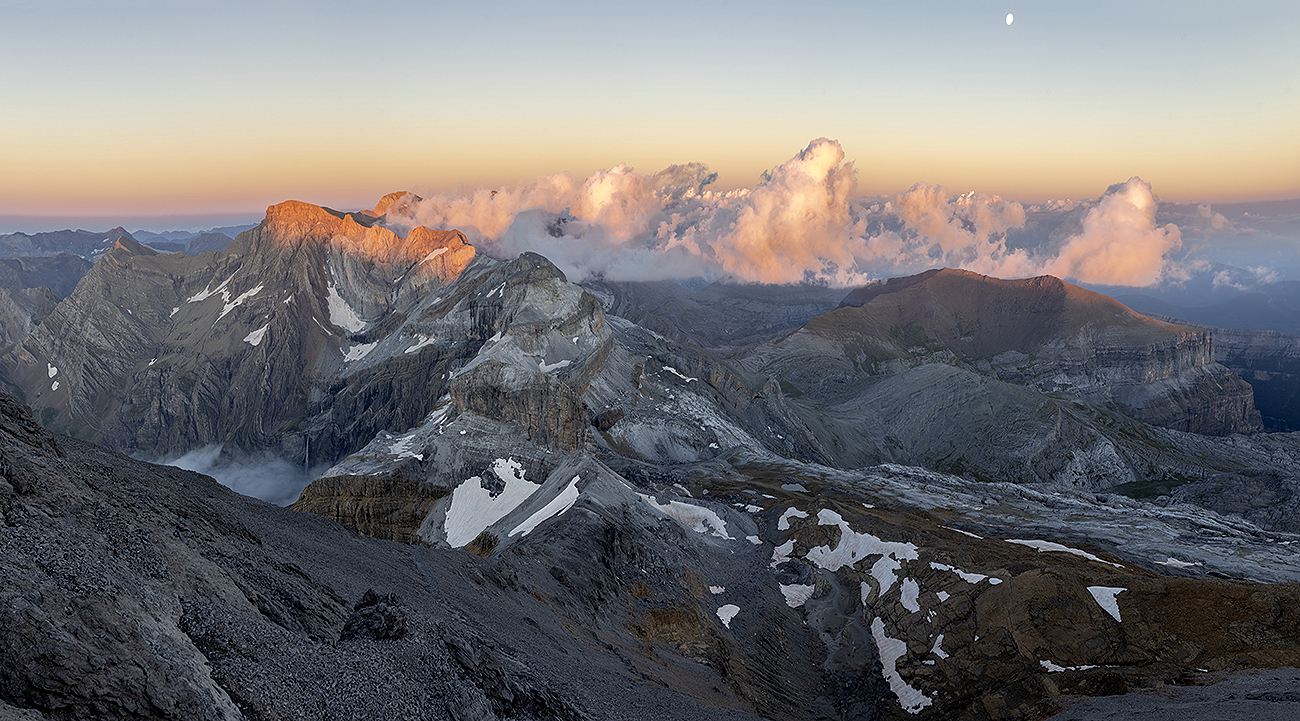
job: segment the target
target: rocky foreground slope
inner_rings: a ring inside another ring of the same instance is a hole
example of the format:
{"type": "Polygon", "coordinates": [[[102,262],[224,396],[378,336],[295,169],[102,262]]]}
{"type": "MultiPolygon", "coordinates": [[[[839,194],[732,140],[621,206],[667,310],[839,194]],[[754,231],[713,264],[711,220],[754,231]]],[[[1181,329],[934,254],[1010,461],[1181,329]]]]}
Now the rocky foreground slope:
{"type": "MultiPolygon", "coordinates": [[[[1300,595],[1292,546],[1300,537],[1273,533],[1185,505],[1156,511],[1123,497],[1032,493],[1010,484],[980,484],[900,466],[851,474],[742,456],[682,466],[658,478],[588,459],[561,489],[535,483],[508,452],[495,469],[499,503],[534,502],[494,534],[478,534],[472,553],[366,538],[330,521],[238,496],[198,474],[142,463],[71,438],[50,436],[15,400],[0,395],[0,554],[0,607],[9,621],[0,628],[0,702],[33,718],[427,718],[432,719],[727,718],[1043,718],[1073,697],[1215,681],[1237,669],[1300,664],[1300,595]],[[1215,578],[1210,575],[1256,577],[1272,584],[1215,578]]],[[[483,513],[489,494],[460,507],[455,492],[447,513],[483,513]]]]}

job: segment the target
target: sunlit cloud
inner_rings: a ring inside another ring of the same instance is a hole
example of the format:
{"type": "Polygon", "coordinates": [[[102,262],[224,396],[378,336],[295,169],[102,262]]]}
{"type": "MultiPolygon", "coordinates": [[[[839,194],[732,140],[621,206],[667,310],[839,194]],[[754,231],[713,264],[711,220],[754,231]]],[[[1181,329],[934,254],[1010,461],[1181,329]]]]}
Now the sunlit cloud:
{"type": "MultiPolygon", "coordinates": [[[[1071,221],[1064,236],[1012,248],[1007,236],[1026,227],[1026,209],[1019,203],[975,192],[952,196],[944,187],[922,183],[886,200],[859,198],[857,170],[837,141],[821,138],[765,174],[755,187],[720,192],[709,189],[717,176],[702,164],[675,165],[646,175],[622,164],[578,180],[563,174],[542,177],[528,184],[415,198],[390,212],[388,222],[398,227],[458,228],[487,254],[508,259],[526,250],[545,254],[575,281],[595,276],[618,281],[700,277],[764,283],[818,282],[843,285],[936,267],[959,267],[1003,278],[1049,274],[1088,283],[1144,287],[1178,275],[1170,256],[1183,246],[1179,227],[1156,222],[1158,202],[1149,184],[1136,177],[1110,187],[1097,201],[1058,203],[1054,210],[1071,221]]],[[[1192,216],[1206,228],[1227,228],[1228,221],[1205,206],[1192,216]]]]}

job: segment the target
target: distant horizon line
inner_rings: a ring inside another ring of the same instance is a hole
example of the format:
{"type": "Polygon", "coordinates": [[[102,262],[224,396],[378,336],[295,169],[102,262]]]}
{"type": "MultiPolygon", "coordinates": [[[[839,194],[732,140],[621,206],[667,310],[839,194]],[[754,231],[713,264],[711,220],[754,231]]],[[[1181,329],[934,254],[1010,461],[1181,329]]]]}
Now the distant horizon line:
{"type": "MultiPolygon", "coordinates": [[[[101,232],[121,227],[130,232],[198,232],[220,227],[260,223],[266,212],[265,208],[260,210],[181,213],[132,213],[128,214],[92,213],[71,215],[32,213],[0,213],[0,235],[23,234],[69,231],[101,232]]],[[[1184,205],[1197,205],[1210,203],[1214,208],[1271,204],[1300,203],[1300,195],[1292,197],[1284,197],[1243,200],[1161,200],[1161,204],[1184,205]]],[[[1082,198],[1053,198],[1042,201],[1025,201],[1012,198],[1006,199],[1028,207],[1053,202],[1080,202],[1095,201],[1096,197],[1082,198]]],[[[373,204],[362,203],[350,208],[337,204],[301,201],[347,213],[371,209],[373,204]]],[[[897,195],[864,195],[858,199],[890,200],[897,195]]],[[[276,203],[269,203],[268,207],[298,198],[287,198],[276,203]]]]}

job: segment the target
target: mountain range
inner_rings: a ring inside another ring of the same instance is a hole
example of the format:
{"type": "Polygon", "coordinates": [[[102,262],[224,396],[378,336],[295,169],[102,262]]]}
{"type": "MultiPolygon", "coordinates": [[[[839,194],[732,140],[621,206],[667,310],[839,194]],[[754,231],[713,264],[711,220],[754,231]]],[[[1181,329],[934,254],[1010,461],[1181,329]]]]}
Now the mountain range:
{"type": "Polygon", "coordinates": [[[1167,685],[1212,683],[1235,671],[1300,663],[1294,542],[1300,541],[1300,436],[1266,432],[1247,353],[1220,364],[1220,330],[1149,317],[1053,277],[1006,281],[948,268],[853,288],[588,280],[576,285],[540,254],[498,260],[479,253],[461,232],[388,223],[408,197],[394,192],[368,210],[348,213],[289,200],[218,252],[166,253],[119,235],[65,298],[32,299],[0,358],[0,373],[16,399],[3,398],[0,506],[8,558],[3,602],[22,620],[0,636],[0,702],[53,717],[320,718],[700,718],[1046,718],[1075,698],[1167,685]],[[171,458],[207,447],[227,467],[263,457],[318,471],[287,510],[232,494],[206,477],[129,458],[171,458]],[[140,658],[138,672],[103,660],[140,658]]]}

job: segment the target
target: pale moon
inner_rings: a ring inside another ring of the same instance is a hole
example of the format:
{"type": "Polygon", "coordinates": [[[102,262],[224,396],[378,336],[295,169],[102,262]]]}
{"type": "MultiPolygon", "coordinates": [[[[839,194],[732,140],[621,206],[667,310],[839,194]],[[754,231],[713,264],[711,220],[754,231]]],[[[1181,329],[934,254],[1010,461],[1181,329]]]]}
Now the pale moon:
{"type": "Polygon", "coordinates": [[[1009,13],[1006,17],[1006,25],[1010,26],[1014,22],[1014,18],[1013,14],[1009,13]]]}

